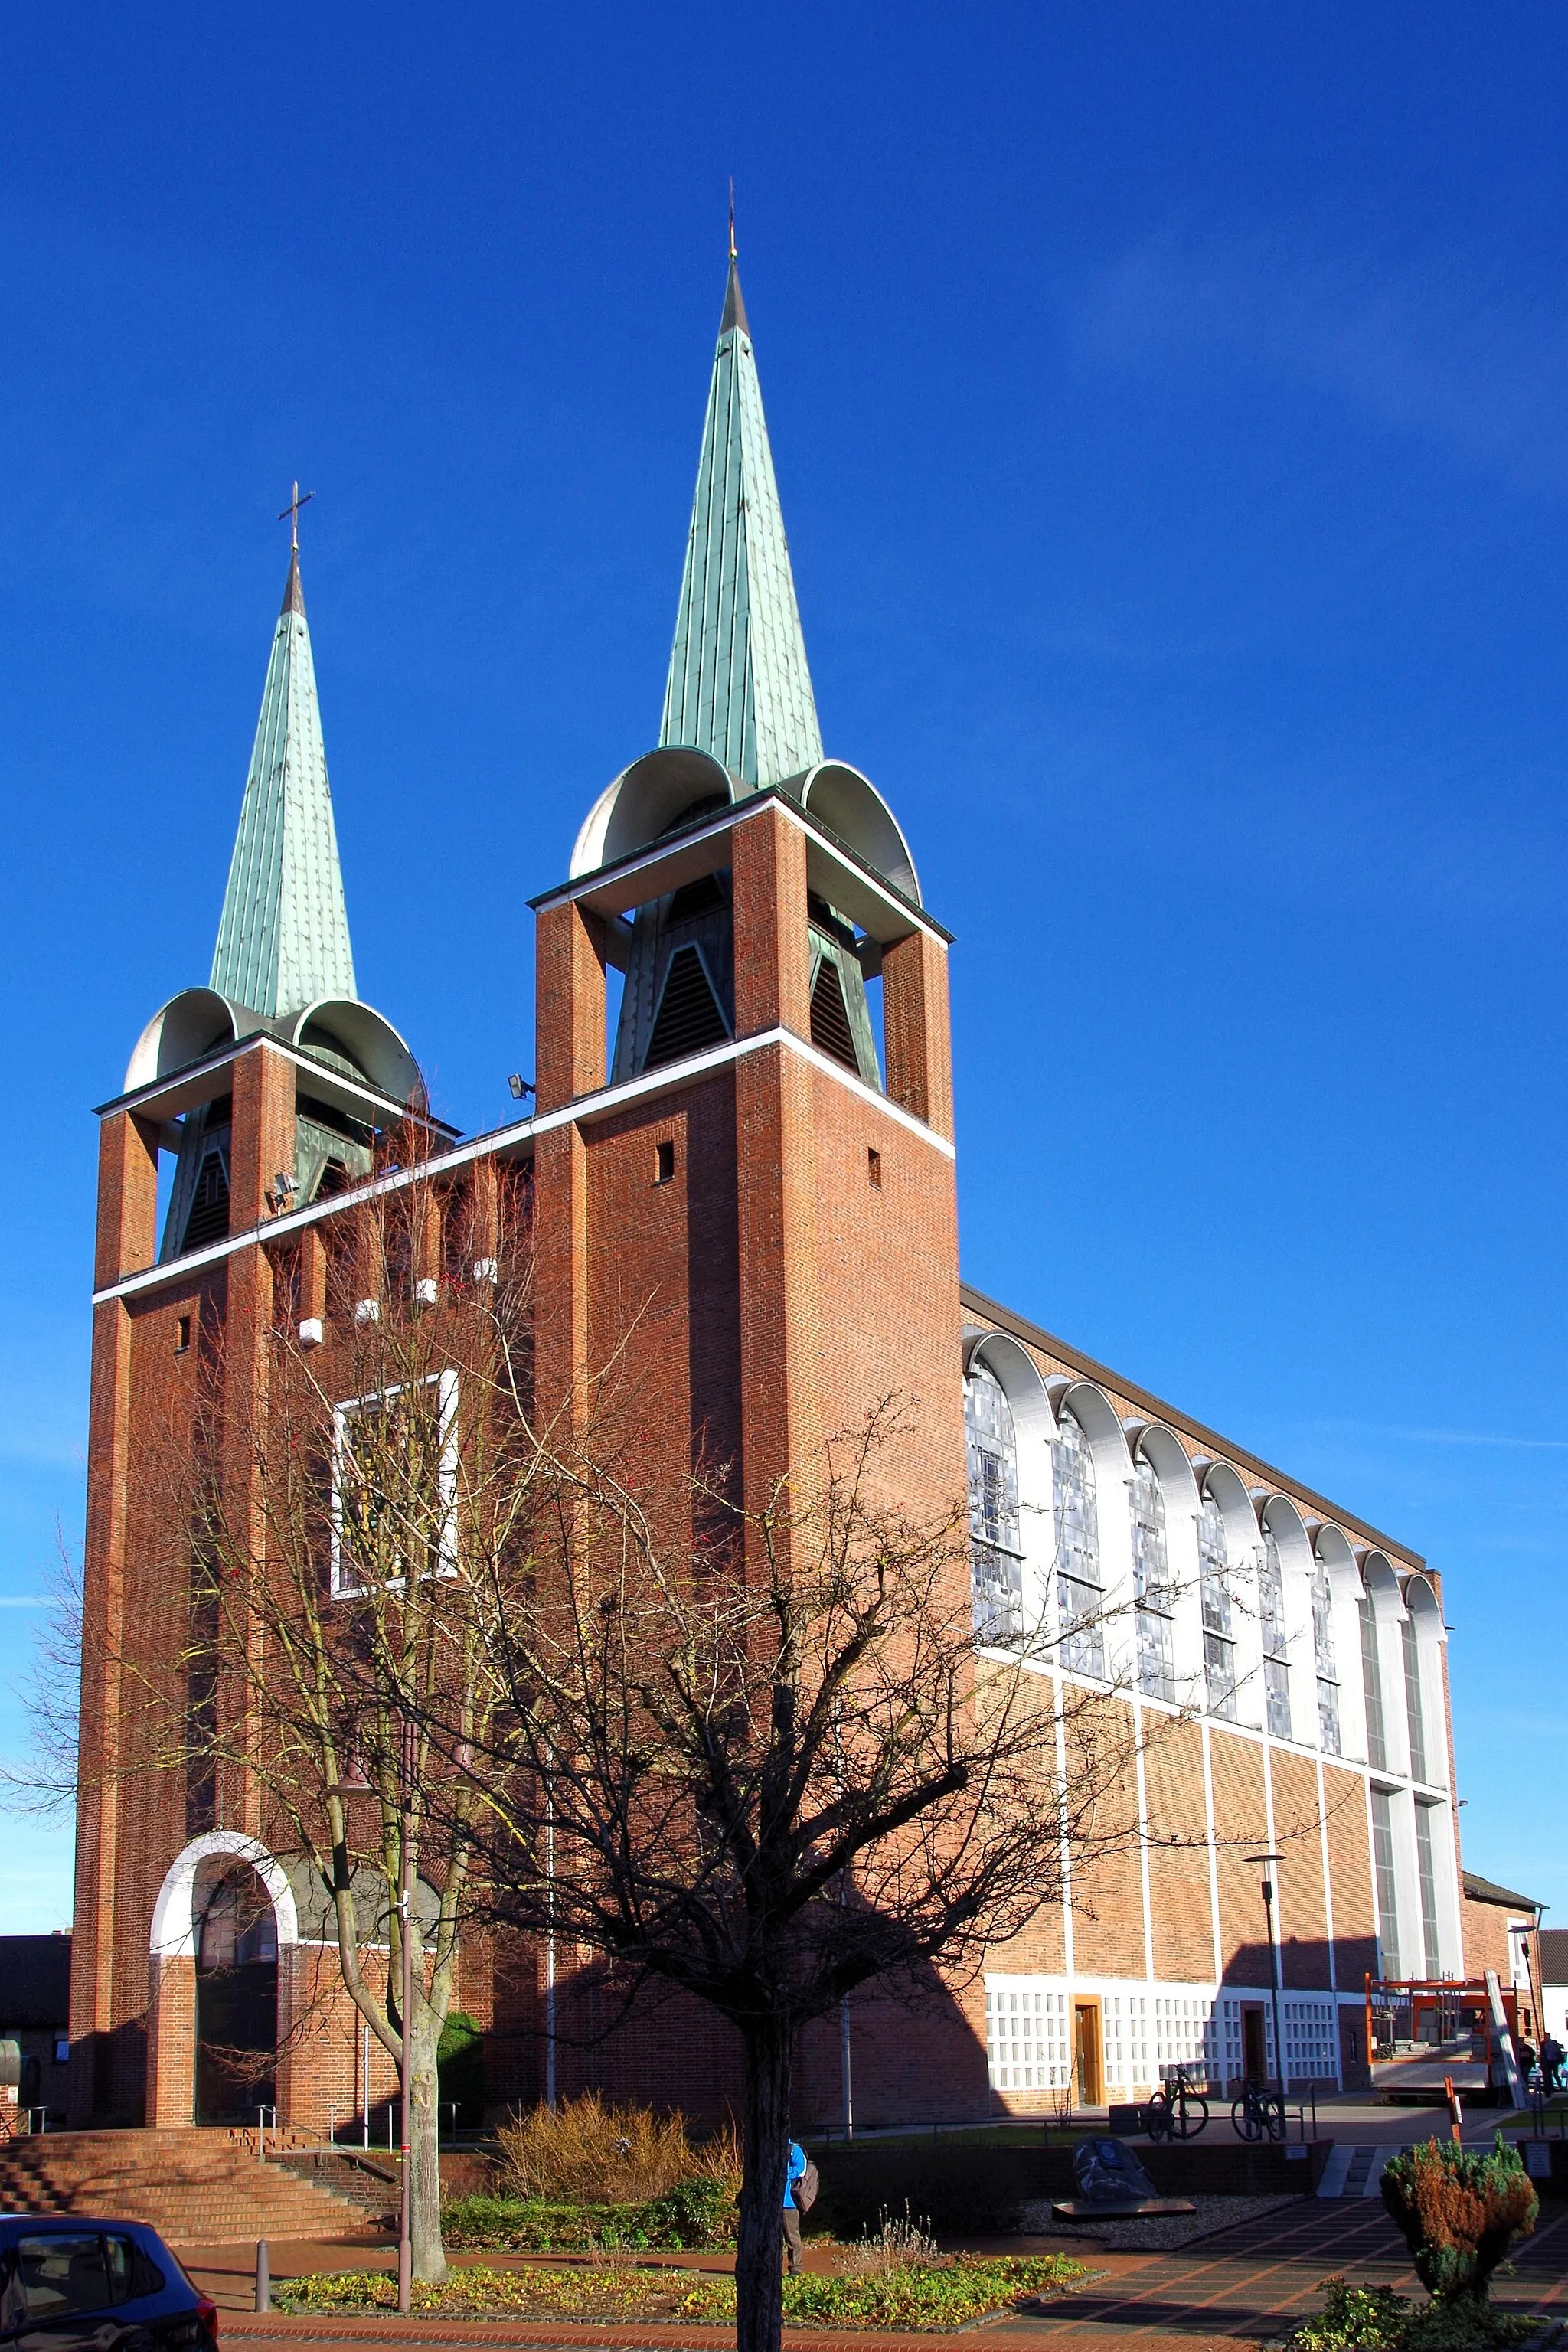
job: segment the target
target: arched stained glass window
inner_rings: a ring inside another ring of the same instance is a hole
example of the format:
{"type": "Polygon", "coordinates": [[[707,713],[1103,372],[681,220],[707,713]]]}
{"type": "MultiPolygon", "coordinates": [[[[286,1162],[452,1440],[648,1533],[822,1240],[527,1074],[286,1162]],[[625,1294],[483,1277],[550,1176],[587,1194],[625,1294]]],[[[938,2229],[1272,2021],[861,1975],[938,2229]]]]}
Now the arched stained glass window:
{"type": "Polygon", "coordinates": [[[1137,1622],[1140,1687],[1148,1695],[1171,1702],[1175,1699],[1172,1623],[1173,1606],[1169,1570],[1164,1501],[1161,1483],[1152,1463],[1141,1453],[1134,1466],[1131,1496],[1135,1605],[1137,1622]]]}
{"type": "Polygon", "coordinates": [[[1375,1607],[1371,1595],[1363,1591],[1358,1601],[1358,1610],[1367,1736],[1368,1762],[1379,1769],[1388,1769],[1387,1743],[1375,1607]]]}
{"type": "Polygon", "coordinates": [[[1236,1715],[1235,1643],[1229,1581],[1228,1549],[1222,1509],[1212,1493],[1205,1493],[1199,1515],[1200,1588],[1206,1701],[1209,1713],[1232,1721],[1236,1715]]]}
{"type": "Polygon", "coordinates": [[[1337,1755],[1341,1752],[1339,1687],[1332,1623],[1332,1591],[1328,1569],[1320,1561],[1315,1564],[1311,1587],[1314,1654],[1316,1670],[1320,1746],[1327,1752],[1337,1755]]]}
{"type": "Polygon", "coordinates": [[[1278,1540],[1271,1528],[1264,1527],[1263,1552],[1259,1573],[1259,1613],[1263,1654],[1267,1728],[1272,1737],[1289,1738],[1291,1728],[1286,1638],[1283,1572],[1278,1540]]]}
{"type": "Polygon", "coordinates": [[[1009,1402],[994,1373],[983,1361],[975,1363],[965,1387],[973,1600],[977,1639],[993,1644],[1018,1639],[1023,1633],[1023,1555],[1018,1496],[1016,1429],[1009,1402]]]}
{"type": "Polygon", "coordinates": [[[1072,1670],[1099,1675],[1104,1672],[1101,1582],[1095,1472],[1092,1452],[1081,1423],[1069,1409],[1061,1412],[1052,1451],[1058,1574],[1057,1584],[1063,1663],[1072,1670]]]}

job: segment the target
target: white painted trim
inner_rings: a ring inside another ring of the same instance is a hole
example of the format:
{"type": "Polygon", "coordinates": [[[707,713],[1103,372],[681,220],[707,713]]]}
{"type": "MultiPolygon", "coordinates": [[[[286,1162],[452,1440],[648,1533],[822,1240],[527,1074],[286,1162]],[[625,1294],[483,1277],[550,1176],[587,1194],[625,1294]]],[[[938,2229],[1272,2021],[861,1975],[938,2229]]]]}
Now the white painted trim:
{"type": "Polygon", "coordinates": [[[155,1903],[150,1936],[150,1953],[156,1959],[195,1958],[195,1881],[199,1863],[215,1855],[231,1855],[249,1863],[264,1882],[273,1904],[279,1948],[298,1942],[298,1916],[292,1890],[281,1866],[259,1842],[243,1832],[216,1830],[196,1838],[185,1847],[166,1874],[155,1903]]]}
{"type": "Polygon", "coordinates": [[[956,1160],[956,1145],[796,1034],[781,1026],[697,1054],[683,1061],[574,1099],[570,1104],[474,1139],[406,1170],[400,1169],[363,1185],[345,1189],[325,1201],[279,1215],[207,1246],[132,1274],[92,1295],[93,1306],[176,1284],[265,1238],[289,1235],[363,1201],[400,1190],[417,1179],[427,1180],[479,1159],[512,1150],[542,1133],[566,1125],[592,1123],[616,1115],[629,1104],[677,1092],[694,1080],[770,1046],[784,1046],[859,1097],[867,1108],[877,1110],[952,1161],[956,1160]]]}
{"type": "MultiPolygon", "coordinates": [[[[529,902],[537,914],[555,906],[588,900],[627,881],[752,820],[766,807],[775,807],[901,922],[945,946],[950,937],[932,919],[874,870],[858,854],[775,787],[732,803],[702,825],[574,878],[529,902]]],[[[818,766],[844,766],[842,761],[822,761],[818,766]]]]}

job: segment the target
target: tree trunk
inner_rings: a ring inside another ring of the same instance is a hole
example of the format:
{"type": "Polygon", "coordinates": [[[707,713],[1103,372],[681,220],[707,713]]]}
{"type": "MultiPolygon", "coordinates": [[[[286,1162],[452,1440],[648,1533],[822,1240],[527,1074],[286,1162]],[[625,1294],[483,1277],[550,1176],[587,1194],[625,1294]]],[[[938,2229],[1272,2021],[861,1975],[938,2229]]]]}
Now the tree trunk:
{"type": "Polygon", "coordinates": [[[743,2184],[740,2199],[736,2268],[737,2352],[780,2352],[782,2320],[782,2215],[789,2140],[792,2038],[789,2023],[771,2017],[742,2027],[744,2068],[742,2142],[743,2184]]]}
{"type": "Polygon", "coordinates": [[[448,2273],[441,2231],[438,2124],[438,2087],[436,2021],[428,2002],[416,1998],[410,2112],[411,2220],[412,2277],[429,2284],[443,2283],[448,2273]]]}

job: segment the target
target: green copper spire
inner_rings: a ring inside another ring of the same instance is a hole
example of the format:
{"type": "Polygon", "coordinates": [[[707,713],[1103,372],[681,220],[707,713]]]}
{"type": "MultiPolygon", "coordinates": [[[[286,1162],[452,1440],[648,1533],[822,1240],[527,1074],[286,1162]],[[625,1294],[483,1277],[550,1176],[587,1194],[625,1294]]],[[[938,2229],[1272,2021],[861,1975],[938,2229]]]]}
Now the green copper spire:
{"type": "Polygon", "coordinates": [[[356,988],[296,540],[269,660],[209,982],[226,997],[268,1017],[296,1011],[323,997],[355,998],[356,988]]]}
{"type": "Polygon", "coordinates": [[[729,277],[714,363],[660,734],[661,745],[689,745],[706,751],[750,785],[765,786],[799,773],[822,759],[822,745],[749,330],[731,239],[729,277]]]}

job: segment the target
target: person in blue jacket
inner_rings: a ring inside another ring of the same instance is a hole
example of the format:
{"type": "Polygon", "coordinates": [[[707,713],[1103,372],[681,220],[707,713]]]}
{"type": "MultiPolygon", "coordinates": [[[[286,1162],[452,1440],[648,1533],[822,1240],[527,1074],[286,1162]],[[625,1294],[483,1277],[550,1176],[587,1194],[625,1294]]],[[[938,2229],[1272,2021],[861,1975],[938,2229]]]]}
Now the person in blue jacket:
{"type": "Polygon", "coordinates": [[[795,2185],[805,2172],[807,2160],[803,2148],[792,2140],[789,2145],[784,2196],[783,2222],[787,2270],[792,2274],[798,2273],[802,2266],[803,2254],[799,2210],[795,2200],[795,2185]]]}

